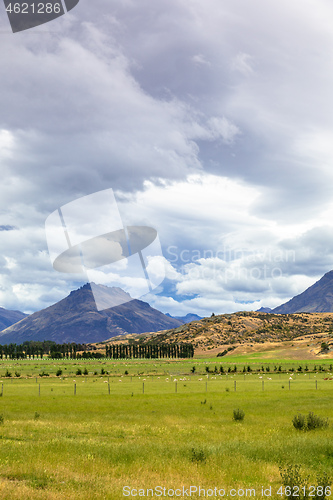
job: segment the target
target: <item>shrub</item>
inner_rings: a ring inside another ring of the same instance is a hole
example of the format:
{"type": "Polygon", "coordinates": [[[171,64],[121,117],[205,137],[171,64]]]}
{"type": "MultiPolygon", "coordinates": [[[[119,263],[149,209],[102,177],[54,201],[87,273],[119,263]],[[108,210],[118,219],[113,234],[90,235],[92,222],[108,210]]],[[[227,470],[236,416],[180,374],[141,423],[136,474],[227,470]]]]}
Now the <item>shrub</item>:
{"type": "Polygon", "coordinates": [[[5,375],[3,376],[7,377],[11,377],[12,376],[11,371],[10,373],[8,369],[7,368],[5,375]]]}
{"type": "Polygon", "coordinates": [[[284,486],[291,488],[291,495],[293,492],[295,487],[299,487],[300,496],[297,498],[307,498],[307,478],[303,478],[300,472],[300,465],[296,464],[292,464],[288,463],[284,468],[281,466],[279,467],[281,479],[284,486]],[[302,494],[305,492],[305,495],[302,494]]]}
{"type": "Polygon", "coordinates": [[[104,368],[101,368],[101,373],[100,371],[101,375],[103,375],[107,374],[107,373],[104,368]]]}
{"type": "Polygon", "coordinates": [[[236,421],[243,421],[245,416],[245,414],[243,410],[239,409],[235,409],[234,411],[233,409],[233,419],[236,421]]]}
{"type": "Polygon", "coordinates": [[[226,350],[223,351],[217,354],[217,357],[222,357],[226,355],[228,351],[226,350]]]}
{"type": "Polygon", "coordinates": [[[193,373],[194,374],[196,370],[196,368],[194,365],[191,370],[190,369],[191,373],[193,373]]]}
{"type": "Polygon", "coordinates": [[[56,373],[56,376],[61,376],[62,374],[62,370],[60,369],[58,369],[56,373]]]}
{"type": "Polygon", "coordinates": [[[309,412],[308,416],[304,416],[300,414],[295,416],[292,421],[294,427],[298,430],[311,431],[309,430],[327,428],[329,424],[327,417],[326,419],[322,417],[316,415],[315,416],[313,412],[309,412]]]}
{"type": "Polygon", "coordinates": [[[0,414],[0,425],[3,425],[4,423],[4,418],[3,414],[0,414]]]}
{"type": "Polygon", "coordinates": [[[82,375],[82,372],[80,368],[79,367],[76,371],[76,375],[78,376],[82,375]]]}
{"type": "Polygon", "coordinates": [[[85,367],[82,373],[84,374],[82,375],[88,375],[88,371],[86,367],[85,367]]]}
{"type": "Polygon", "coordinates": [[[299,430],[305,430],[306,425],[306,421],[305,416],[304,416],[300,414],[299,415],[295,415],[292,421],[294,427],[299,430]]]}
{"type": "Polygon", "coordinates": [[[329,346],[326,342],[322,342],[321,345],[321,352],[324,352],[325,353],[329,351],[329,346]]]}
{"type": "Polygon", "coordinates": [[[191,451],[191,461],[193,462],[200,463],[204,463],[206,460],[206,456],[204,451],[200,448],[196,449],[197,448],[192,448],[191,451]]]}
{"type": "Polygon", "coordinates": [[[47,376],[47,377],[50,375],[43,370],[39,375],[41,377],[47,376]]]}
{"type": "Polygon", "coordinates": [[[309,412],[307,419],[307,430],[312,430],[318,428],[327,428],[329,424],[328,423],[328,419],[323,418],[319,416],[314,415],[313,412],[309,412]]]}
{"type": "Polygon", "coordinates": [[[293,493],[297,492],[297,498],[301,500],[310,498],[314,500],[326,500],[331,492],[329,487],[331,483],[331,480],[326,472],[317,474],[316,480],[316,484],[314,484],[314,489],[308,485],[309,476],[303,476],[300,471],[300,465],[288,463],[284,468],[281,466],[279,467],[281,479],[284,486],[290,489],[290,494],[289,496],[286,490],[286,496],[292,497],[293,493]],[[311,490],[311,498],[309,495],[311,490]]]}
{"type": "Polygon", "coordinates": [[[317,474],[316,483],[316,488],[315,492],[316,494],[314,498],[316,499],[314,500],[325,500],[330,494],[331,493],[329,488],[331,484],[331,479],[326,472],[322,472],[324,473],[319,473],[317,474]]]}
{"type": "Polygon", "coordinates": [[[129,375],[127,374],[129,373],[126,369],[124,373],[125,375],[129,375]]]}
{"type": "Polygon", "coordinates": [[[40,416],[40,414],[36,411],[35,410],[34,419],[34,420],[38,420],[40,416]]]}
{"type": "Polygon", "coordinates": [[[20,377],[21,375],[19,372],[15,371],[15,375],[16,377],[20,377]]]}

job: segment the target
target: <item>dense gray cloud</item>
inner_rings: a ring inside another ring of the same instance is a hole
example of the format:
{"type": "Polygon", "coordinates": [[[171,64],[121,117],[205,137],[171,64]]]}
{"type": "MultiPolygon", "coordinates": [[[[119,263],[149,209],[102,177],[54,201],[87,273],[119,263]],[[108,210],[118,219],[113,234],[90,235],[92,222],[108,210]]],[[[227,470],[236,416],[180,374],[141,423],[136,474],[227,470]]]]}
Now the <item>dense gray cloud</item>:
{"type": "Polygon", "coordinates": [[[0,231],[0,305],[30,311],[56,301],[77,283],[75,276],[65,276],[53,272],[48,256],[43,224],[49,213],[71,200],[109,187],[115,189],[125,221],[142,220],[158,229],[171,276],[158,297],[150,297],[150,301],[171,312],[191,310],[238,310],[241,303],[250,308],[259,304],[276,305],[296,293],[332,268],[331,191],[333,158],[331,101],[333,36],[330,23],[333,7],[325,0],[266,2],[259,0],[229,3],[218,0],[162,0],[158,2],[125,0],[82,2],[69,14],[33,30],[12,34],[5,15],[0,16],[1,47],[0,116],[0,231]],[[275,264],[272,255],[290,255],[279,263],[282,277],[260,277],[249,274],[258,259],[272,271],[275,264]],[[227,247],[242,253],[226,261],[227,247]],[[192,257],[190,262],[181,262],[180,254],[192,257]],[[221,279],[221,269],[229,273],[229,280],[221,279]],[[212,261],[219,270],[218,276],[211,272],[212,261]],[[202,270],[204,275],[194,278],[194,270],[202,270]]]}

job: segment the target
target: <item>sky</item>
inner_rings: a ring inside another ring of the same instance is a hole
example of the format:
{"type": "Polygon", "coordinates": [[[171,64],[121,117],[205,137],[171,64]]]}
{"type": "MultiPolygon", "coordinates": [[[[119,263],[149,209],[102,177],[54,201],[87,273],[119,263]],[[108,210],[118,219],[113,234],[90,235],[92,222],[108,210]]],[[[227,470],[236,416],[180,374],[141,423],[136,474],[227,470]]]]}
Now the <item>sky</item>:
{"type": "Polygon", "coordinates": [[[142,224],[155,228],[161,241],[166,278],[156,289],[141,298],[156,308],[174,315],[193,313],[203,316],[278,306],[301,292],[333,268],[333,136],[332,90],[333,86],[333,4],[328,0],[263,1],[191,0],[81,0],[73,10],[52,22],[13,34],[3,4],[0,9],[0,306],[29,313],[49,306],[84,284],[77,275],[58,272],[52,266],[45,234],[45,220],[60,207],[81,197],[112,188],[123,221],[130,225],[142,224]]]}

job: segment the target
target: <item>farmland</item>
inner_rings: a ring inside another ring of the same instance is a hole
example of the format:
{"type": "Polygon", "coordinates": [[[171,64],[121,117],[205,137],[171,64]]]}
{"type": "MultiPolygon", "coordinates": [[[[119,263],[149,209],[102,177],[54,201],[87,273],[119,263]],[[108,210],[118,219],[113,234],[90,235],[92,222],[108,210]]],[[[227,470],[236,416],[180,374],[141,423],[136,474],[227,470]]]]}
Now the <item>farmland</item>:
{"type": "MultiPolygon", "coordinates": [[[[309,484],[316,484],[318,472],[325,471],[333,476],[332,426],[308,432],[298,431],[292,426],[292,419],[297,413],[306,414],[310,411],[333,422],[332,384],[329,359],[318,364],[314,373],[314,362],[302,362],[302,372],[297,371],[301,362],[286,361],[281,365],[284,371],[273,371],[280,361],[255,360],[250,369],[265,368],[260,372],[242,372],[244,364],[239,364],[234,373],[234,359],[225,360],[217,359],[184,360],[79,360],[3,360],[0,366],[1,397],[0,402],[0,492],[3,499],[124,499],[125,486],[139,491],[160,486],[169,489],[194,486],[205,488],[255,488],[258,497],[262,487],[272,487],[272,498],[281,498],[276,491],[282,485],[279,466],[300,464],[304,475],[310,475],[309,484]],[[239,408],[245,412],[245,418],[242,422],[233,421],[233,411],[239,408]],[[222,365],[227,374],[212,373],[222,365]],[[82,373],[86,367],[88,375],[76,375],[79,368],[82,373]],[[12,377],[4,377],[6,370],[12,377]]],[[[194,492],[190,498],[200,498],[194,492]]]]}

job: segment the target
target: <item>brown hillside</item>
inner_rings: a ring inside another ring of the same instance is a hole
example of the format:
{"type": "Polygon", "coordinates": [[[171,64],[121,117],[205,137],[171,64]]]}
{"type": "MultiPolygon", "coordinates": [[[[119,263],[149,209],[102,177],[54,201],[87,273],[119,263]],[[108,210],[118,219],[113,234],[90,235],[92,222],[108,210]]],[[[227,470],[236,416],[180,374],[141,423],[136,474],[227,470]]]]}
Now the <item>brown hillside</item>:
{"type": "MultiPolygon", "coordinates": [[[[219,315],[186,324],[176,328],[155,333],[133,334],[115,337],[103,343],[129,343],[133,342],[154,343],[174,343],[191,342],[195,348],[196,355],[204,354],[217,355],[231,348],[230,353],[237,354],[267,350],[274,347],[273,351],[279,347],[287,349],[295,342],[304,344],[302,353],[311,356],[316,356],[320,351],[320,342],[332,343],[332,357],[333,355],[333,313],[318,313],[276,314],[257,312],[239,312],[232,314],[219,315]],[[309,353],[312,342],[312,354],[309,353]]],[[[330,351],[324,355],[330,357],[330,351]]]]}

